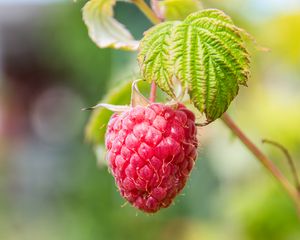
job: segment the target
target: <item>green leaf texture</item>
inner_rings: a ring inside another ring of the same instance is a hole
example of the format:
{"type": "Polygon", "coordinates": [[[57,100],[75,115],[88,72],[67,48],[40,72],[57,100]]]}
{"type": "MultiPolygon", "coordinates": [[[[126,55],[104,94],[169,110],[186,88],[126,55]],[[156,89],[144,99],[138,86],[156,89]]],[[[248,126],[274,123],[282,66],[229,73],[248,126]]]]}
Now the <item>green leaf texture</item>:
{"type": "Polygon", "coordinates": [[[154,27],[147,32],[141,42],[139,54],[138,58],[143,78],[150,82],[155,81],[159,87],[174,98],[174,88],[175,80],[179,80],[184,89],[187,89],[191,100],[195,106],[200,112],[205,114],[208,122],[210,122],[220,117],[227,109],[229,105],[238,93],[239,85],[245,85],[250,75],[250,60],[242,35],[244,31],[234,25],[231,19],[226,14],[219,10],[215,9],[207,9],[189,15],[183,22],[165,22],[154,27]]]}

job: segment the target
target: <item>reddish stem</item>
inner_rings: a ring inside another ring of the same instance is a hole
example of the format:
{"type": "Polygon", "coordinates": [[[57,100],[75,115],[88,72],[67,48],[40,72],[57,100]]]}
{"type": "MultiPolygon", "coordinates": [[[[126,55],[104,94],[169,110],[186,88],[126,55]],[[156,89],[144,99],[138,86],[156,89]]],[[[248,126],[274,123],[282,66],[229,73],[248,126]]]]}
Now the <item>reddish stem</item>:
{"type": "Polygon", "coordinates": [[[231,118],[226,112],[221,118],[223,121],[227,126],[242,142],[252,153],[271,173],[281,184],[286,191],[294,201],[298,209],[299,215],[300,213],[300,197],[297,191],[290,183],[286,178],[281,172],[265,154],[250,140],[234,122],[231,118]]]}
{"type": "Polygon", "coordinates": [[[269,140],[265,139],[262,140],[263,143],[267,143],[272,145],[278,148],[283,152],[286,157],[291,170],[292,174],[294,178],[296,188],[300,195],[300,179],[298,175],[296,166],[288,150],[282,145],[274,141],[269,140]]]}
{"type": "Polygon", "coordinates": [[[159,4],[158,0],[151,0],[151,6],[154,12],[158,18],[162,20],[164,18],[160,8],[159,5],[159,4]]]}
{"type": "Polygon", "coordinates": [[[156,85],[154,81],[151,83],[151,86],[150,99],[149,98],[150,102],[155,102],[156,98],[156,88],[157,90],[156,85]]]}

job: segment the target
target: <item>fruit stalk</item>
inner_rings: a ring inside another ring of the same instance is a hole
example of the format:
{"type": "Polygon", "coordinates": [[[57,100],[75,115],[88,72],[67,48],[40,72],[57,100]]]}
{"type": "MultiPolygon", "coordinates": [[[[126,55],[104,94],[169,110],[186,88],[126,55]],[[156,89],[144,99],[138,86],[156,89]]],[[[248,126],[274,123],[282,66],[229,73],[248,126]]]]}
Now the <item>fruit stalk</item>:
{"type": "MultiPolygon", "coordinates": [[[[160,23],[161,21],[161,20],[151,8],[146,4],[144,0],[132,0],[132,1],[140,10],[140,11],[144,13],[144,14],[154,25],[160,23]]],[[[154,81],[153,81],[151,85],[150,99],[149,97],[150,102],[154,102],[156,98],[156,85],[154,81]]]]}
{"type": "MultiPolygon", "coordinates": [[[[160,23],[161,21],[161,20],[151,8],[146,4],[144,0],[132,0],[132,1],[144,14],[154,25],[160,23]]],[[[154,102],[156,98],[156,86],[155,82],[152,82],[151,87],[150,98],[148,99],[152,102],[154,102]]]]}
{"type": "Polygon", "coordinates": [[[151,85],[150,98],[149,97],[150,102],[155,102],[156,96],[156,85],[154,81],[153,81],[151,85]]]}

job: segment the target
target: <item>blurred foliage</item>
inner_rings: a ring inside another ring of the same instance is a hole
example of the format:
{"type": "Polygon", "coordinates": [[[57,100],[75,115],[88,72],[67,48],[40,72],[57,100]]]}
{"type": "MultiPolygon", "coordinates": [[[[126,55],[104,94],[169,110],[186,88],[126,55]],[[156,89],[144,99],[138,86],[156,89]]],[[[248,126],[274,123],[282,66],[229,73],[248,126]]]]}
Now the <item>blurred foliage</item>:
{"type": "Polygon", "coordinates": [[[248,192],[241,195],[238,191],[233,199],[232,197],[231,208],[232,212],[227,214],[232,217],[237,216],[238,225],[244,237],[241,239],[250,240],[254,239],[259,240],[271,239],[278,240],[294,240],[299,239],[300,235],[299,220],[296,210],[293,203],[282,189],[269,179],[261,178],[255,180],[247,187],[248,192]]]}
{"type": "Polygon", "coordinates": [[[188,15],[194,12],[198,11],[202,9],[202,5],[200,1],[198,0],[162,0],[164,1],[159,1],[159,5],[162,12],[166,20],[181,20],[185,19],[188,15]]]}
{"type": "Polygon", "coordinates": [[[40,47],[44,50],[41,53],[42,61],[48,66],[52,68],[62,76],[65,76],[66,80],[69,84],[77,89],[88,98],[90,98],[96,101],[96,97],[104,93],[107,84],[111,74],[112,67],[106,63],[113,61],[112,60],[112,51],[109,49],[98,49],[89,38],[82,19],[80,4],[66,4],[62,5],[49,7],[45,12],[45,16],[40,23],[36,32],[38,35],[40,47]],[[47,31],[42,31],[42,29],[47,29],[47,31]],[[55,18],[50,17],[55,15],[55,18]]]}
{"type": "Polygon", "coordinates": [[[264,42],[268,43],[268,47],[270,47],[272,52],[274,52],[277,58],[281,58],[288,63],[293,65],[299,69],[300,61],[300,33],[299,35],[300,27],[300,12],[293,12],[292,14],[284,15],[280,15],[269,21],[263,29],[268,29],[268,34],[262,34],[264,42]]]}

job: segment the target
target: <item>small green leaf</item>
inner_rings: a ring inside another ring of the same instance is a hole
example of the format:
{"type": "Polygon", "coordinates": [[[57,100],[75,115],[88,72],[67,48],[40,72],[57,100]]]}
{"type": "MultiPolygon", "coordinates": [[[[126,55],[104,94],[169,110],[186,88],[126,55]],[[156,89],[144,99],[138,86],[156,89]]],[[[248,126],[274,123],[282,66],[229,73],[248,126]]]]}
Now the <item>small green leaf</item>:
{"type": "Polygon", "coordinates": [[[162,13],[166,20],[181,20],[185,19],[188,15],[192,13],[200,10],[203,8],[201,2],[198,0],[164,0],[159,2],[159,5],[162,13]]]}
{"type": "Polygon", "coordinates": [[[148,31],[143,38],[138,59],[141,67],[142,76],[149,81],[153,80],[165,91],[171,96],[175,96],[172,90],[174,87],[174,79],[178,80],[184,88],[188,90],[191,100],[195,106],[200,112],[205,114],[208,122],[210,122],[220,117],[227,109],[229,105],[238,93],[239,85],[246,85],[250,72],[250,64],[249,55],[245,47],[245,43],[241,36],[245,31],[235,26],[229,16],[216,9],[207,9],[191,14],[183,22],[167,22],[156,26],[148,31]]]}
{"type": "Polygon", "coordinates": [[[117,0],[89,0],[85,5],[83,9],[83,19],[88,28],[90,38],[101,48],[111,48],[127,50],[137,50],[139,42],[135,40],[127,29],[119,22],[113,18],[113,7],[117,0]]]}
{"type": "MultiPolygon", "coordinates": [[[[94,110],[92,113],[88,123],[86,126],[85,136],[87,140],[95,145],[104,145],[104,139],[107,125],[110,118],[113,112],[106,108],[102,107],[94,110]]],[[[132,80],[117,87],[112,89],[100,102],[101,103],[116,105],[130,105],[132,84],[132,80]]],[[[149,84],[142,82],[138,84],[140,90],[144,92],[149,89],[149,84]]]]}

